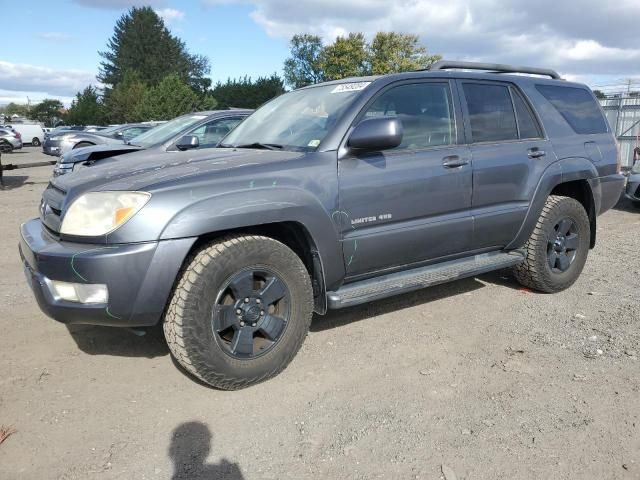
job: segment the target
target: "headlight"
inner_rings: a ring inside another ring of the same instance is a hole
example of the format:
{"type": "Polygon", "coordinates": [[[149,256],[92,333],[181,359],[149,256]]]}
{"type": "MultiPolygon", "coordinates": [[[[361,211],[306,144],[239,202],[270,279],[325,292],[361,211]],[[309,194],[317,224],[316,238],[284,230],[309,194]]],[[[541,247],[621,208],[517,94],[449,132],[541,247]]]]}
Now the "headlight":
{"type": "Polygon", "coordinates": [[[55,136],[48,138],[53,141],[59,141],[63,139],[65,137],[61,136],[55,136]]]}
{"type": "Polygon", "coordinates": [[[63,219],[61,229],[62,234],[82,236],[99,236],[112,232],[122,225],[139,211],[150,199],[151,195],[145,192],[91,192],[83,195],[74,201],[67,211],[63,219]]]}

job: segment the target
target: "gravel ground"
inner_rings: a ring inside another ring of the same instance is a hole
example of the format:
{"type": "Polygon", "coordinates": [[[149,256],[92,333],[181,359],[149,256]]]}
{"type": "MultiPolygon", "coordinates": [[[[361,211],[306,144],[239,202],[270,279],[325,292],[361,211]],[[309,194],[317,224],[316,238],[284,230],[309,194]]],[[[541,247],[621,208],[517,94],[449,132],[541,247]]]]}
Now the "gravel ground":
{"type": "MultiPolygon", "coordinates": [[[[273,479],[350,478],[437,479],[640,478],[640,350],[638,282],[640,275],[640,211],[625,202],[599,219],[597,247],[591,252],[585,269],[575,287],[556,295],[535,294],[521,288],[503,271],[315,318],[305,345],[289,367],[275,379],[237,393],[210,390],[182,373],[173,363],[159,331],[140,338],[122,330],[83,326],[66,328],[41,314],[24,280],[17,250],[19,224],[37,214],[37,204],[52,169],[44,167],[6,172],[7,189],[0,191],[0,232],[5,248],[0,254],[0,423],[18,430],[0,445],[0,479],[273,479]]],[[[25,148],[22,153],[1,156],[4,164],[44,160],[37,148],[25,148]]]]}

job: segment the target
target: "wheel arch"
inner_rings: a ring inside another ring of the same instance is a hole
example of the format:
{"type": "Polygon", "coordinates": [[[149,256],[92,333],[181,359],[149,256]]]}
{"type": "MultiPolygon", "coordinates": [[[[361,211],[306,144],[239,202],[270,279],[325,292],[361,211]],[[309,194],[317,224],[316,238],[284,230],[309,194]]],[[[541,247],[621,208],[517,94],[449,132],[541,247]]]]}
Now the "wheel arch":
{"type": "Polygon", "coordinates": [[[259,235],[271,238],[282,243],[294,251],[303,262],[311,278],[314,297],[314,312],[323,314],[327,312],[325,273],[323,263],[317,243],[307,227],[299,221],[284,221],[255,225],[243,226],[201,234],[191,248],[184,261],[188,261],[192,252],[217,239],[231,235],[259,235]]]}
{"type": "Polygon", "coordinates": [[[591,183],[598,175],[595,165],[588,159],[581,157],[571,157],[556,161],[547,168],[541,177],[529,206],[528,212],[522,225],[515,238],[505,249],[514,249],[522,247],[526,242],[533,231],[547,199],[551,194],[566,196],[574,198],[584,206],[590,220],[590,248],[594,248],[596,241],[597,212],[599,207],[597,192],[593,191],[591,183]]]}

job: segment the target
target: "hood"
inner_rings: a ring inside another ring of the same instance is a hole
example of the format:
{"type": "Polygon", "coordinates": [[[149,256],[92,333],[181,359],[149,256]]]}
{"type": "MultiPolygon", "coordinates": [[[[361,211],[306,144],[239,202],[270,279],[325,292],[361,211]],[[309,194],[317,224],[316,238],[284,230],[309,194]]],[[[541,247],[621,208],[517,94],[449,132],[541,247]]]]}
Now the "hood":
{"type": "Polygon", "coordinates": [[[118,158],[106,159],[95,165],[70,174],[54,178],[51,183],[55,188],[67,192],[67,201],[80,194],[89,191],[130,190],[128,191],[145,190],[149,191],[164,187],[175,187],[183,184],[187,184],[195,178],[201,180],[209,176],[243,174],[250,172],[254,176],[258,177],[264,172],[284,167],[277,164],[299,158],[306,153],[300,152],[242,149],[213,148],[180,152],[160,152],[152,150],[133,153],[127,157],[127,161],[118,161],[118,158]]]}
{"type": "Polygon", "coordinates": [[[69,134],[65,134],[65,137],[69,138],[69,137],[73,138],[76,142],[85,141],[91,142],[95,144],[100,144],[111,143],[122,144],[125,142],[121,139],[120,139],[104,135],[100,135],[99,133],[94,133],[78,131],[69,134]]]}
{"type": "Polygon", "coordinates": [[[126,144],[119,140],[114,143],[110,143],[75,149],[63,155],[60,163],[76,163],[88,161],[93,161],[138,151],[144,148],[143,147],[126,144]]]}

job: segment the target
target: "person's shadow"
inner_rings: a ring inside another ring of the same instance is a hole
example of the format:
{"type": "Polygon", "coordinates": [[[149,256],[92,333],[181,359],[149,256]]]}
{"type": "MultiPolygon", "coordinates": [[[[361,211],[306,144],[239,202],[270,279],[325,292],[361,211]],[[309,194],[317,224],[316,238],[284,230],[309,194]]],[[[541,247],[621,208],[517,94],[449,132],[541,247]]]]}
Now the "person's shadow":
{"type": "Polygon", "coordinates": [[[212,436],[207,425],[196,421],[184,423],[175,428],[172,434],[169,456],[173,462],[174,472],[171,480],[216,480],[220,479],[231,480],[240,480],[244,479],[238,464],[223,459],[217,464],[204,464],[211,450],[211,442],[212,436]]]}

